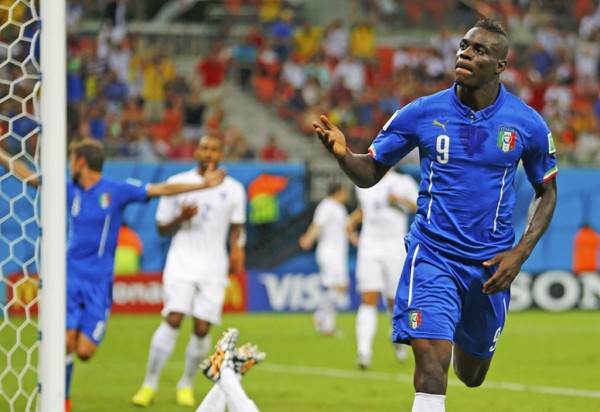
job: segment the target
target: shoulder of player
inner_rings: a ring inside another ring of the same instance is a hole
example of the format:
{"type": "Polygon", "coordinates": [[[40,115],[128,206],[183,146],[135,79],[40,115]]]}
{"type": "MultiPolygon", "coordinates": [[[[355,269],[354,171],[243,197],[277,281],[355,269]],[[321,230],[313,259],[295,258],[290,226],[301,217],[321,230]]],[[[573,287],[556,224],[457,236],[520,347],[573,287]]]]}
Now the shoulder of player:
{"type": "Polygon", "coordinates": [[[182,183],[195,182],[201,180],[195,169],[191,170],[187,170],[173,175],[169,177],[166,181],[168,183],[182,183]]]}

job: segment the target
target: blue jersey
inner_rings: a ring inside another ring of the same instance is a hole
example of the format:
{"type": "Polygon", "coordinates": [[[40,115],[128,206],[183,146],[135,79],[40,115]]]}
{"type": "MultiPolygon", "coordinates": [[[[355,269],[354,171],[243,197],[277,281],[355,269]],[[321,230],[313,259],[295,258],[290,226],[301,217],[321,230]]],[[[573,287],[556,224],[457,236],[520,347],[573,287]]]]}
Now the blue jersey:
{"type": "Polygon", "coordinates": [[[513,183],[518,164],[522,162],[529,181],[535,184],[551,179],[558,172],[552,136],[542,117],[533,109],[500,85],[499,95],[492,105],[478,112],[473,111],[458,100],[454,87],[414,101],[397,111],[386,124],[369,149],[370,154],[376,161],[392,167],[413,149],[418,147],[420,158],[420,182],[417,212],[411,228],[411,235],[438,251],[459,258],[477,261],[487,260],[499,252],[511,249],[515,236],[512,224],[512,212],[515,200],[513,183]]]}
{"type": "Polygon", "coordinates": [[[125,208],[129,203],[146,201],[147,193],[146,188],[131,183],[108,179],[103,177],[97,184],[87,190],[76,184],[70,182],[67,186],[67,204],[69,215],[69,226],[67,238],[67,275],[93,281],[111,279],[113,275],[114,258],[119,230],[121,225],[125,208]]]}

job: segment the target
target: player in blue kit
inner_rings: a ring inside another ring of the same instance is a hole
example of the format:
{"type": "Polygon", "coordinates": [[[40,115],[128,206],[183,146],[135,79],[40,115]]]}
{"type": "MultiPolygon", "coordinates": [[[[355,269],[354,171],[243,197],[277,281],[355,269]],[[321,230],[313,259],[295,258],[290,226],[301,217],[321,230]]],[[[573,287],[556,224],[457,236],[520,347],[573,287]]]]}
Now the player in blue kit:
{"type": "MultiPolygon", "coordinates": [[[[143,186],[134,182],[124,182],[102,176],[104,157],[102,145],[95,140],[87,139],[70,145],[69,164],[71,179],[67,184],[68,232],[67,237],[67,330],[66,334],[67,352],[67,409],[70,409],[69,391],[73,367],[73,352],[83,361],[91,359],[103,338],[112,303],[113,267],[118,234],[126,205],[137,202],[144,202],[153,197],[173,195],[208,188],[221,184],[225,177],[225,171],[210,169],[201,183],[160,183],[143,186]]],[[[34,187],[39,184],[39,177],[17,158],[9,162],[10,156],[2,150],[0,161],[3,166],[34,187]]]]}
{"type": "Polygon", "coordinates": [[[415,100],[395,113],[372,143],[367,154],[355,154],[348,149],[343,133],[324,116],[313,125],[319,138],[351,180],[360,187],[370,187],[377,183],[388,170],[415,148],[419,149],[421,174],[417,213],[406,240],[408,253],[396,294],[393,322],[393,341],[411,344],[415,359],[413,412],[444,412],[449,365],[452,359],[455,373],[469,388],[483,384],[506,319],[511,284],[551,221],[557,198],[556,180],[557,165],[552,134],[539,114],[505,89],[499,78],[507,66],[508,39],[503,27],[493,19],[478,21],[463,37],[456,55],[455,84],[449,89],[415,100]],[[515,202],[514,177],[520,160],[535,192],[526,229],[516,245],[512,222],[512,210],[515,202]]]}

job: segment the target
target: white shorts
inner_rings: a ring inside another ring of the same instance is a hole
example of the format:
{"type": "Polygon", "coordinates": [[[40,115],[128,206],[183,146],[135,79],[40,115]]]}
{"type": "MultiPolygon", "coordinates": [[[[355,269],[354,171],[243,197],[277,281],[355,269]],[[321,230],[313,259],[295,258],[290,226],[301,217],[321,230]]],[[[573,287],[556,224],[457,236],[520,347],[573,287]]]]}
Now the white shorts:
{"type": "Polygon", "coordinates": [[[388,299],[394,299],[397,287],[405,260],[403,256],[396,259],[385,259],[363,258],[358,257],[357,261],[356,272],[357,290],[359,293],[368,292],[380,292],[382,296],[388,299]]]}
{"type": "Polygon", "coordinates": [[[192,282],[179,279],[163,279],[164,304],[162,314],[164,316],[174,312],[183,314],[217,325],[221,323],[221,316],[225,295],[226,286],[219,282],[192,282]]]}
{"type": "Polygon", "coordinates": [[[349,285],[348,266],[347,261],[342,262],[337,259],[318,259],[317,262],[319,267],[321,283],[325,288],[341,287],[345,287],[349,285]]]}

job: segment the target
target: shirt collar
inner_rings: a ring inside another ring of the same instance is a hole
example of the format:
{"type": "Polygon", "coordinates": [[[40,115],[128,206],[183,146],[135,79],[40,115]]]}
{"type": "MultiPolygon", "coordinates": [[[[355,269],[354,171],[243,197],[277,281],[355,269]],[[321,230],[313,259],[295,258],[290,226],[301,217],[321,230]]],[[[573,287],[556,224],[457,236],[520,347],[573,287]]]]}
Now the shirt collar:
{"type": "Polygon", "coordinates": [[[470,108],[462,103],[458,98],[456,92],[457,85],[455,83],[452,88],[451,101],[455,108],[462,114],[466,116],[470,116],[474,114],[478,116],[482,116],[484,118],[488,118],[494,115],[502,106],[506,96],[508,93],[502,83],[499,84],[499,92],[497,97],[493,104],[476,113],[470,108]]]}

